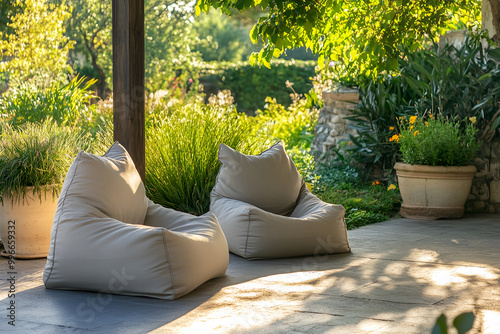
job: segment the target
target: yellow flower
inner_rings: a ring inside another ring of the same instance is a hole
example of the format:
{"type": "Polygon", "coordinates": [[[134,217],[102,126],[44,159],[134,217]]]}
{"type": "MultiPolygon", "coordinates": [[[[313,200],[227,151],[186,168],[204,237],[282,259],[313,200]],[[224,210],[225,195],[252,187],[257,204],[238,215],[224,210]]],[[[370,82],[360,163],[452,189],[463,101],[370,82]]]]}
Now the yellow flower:
{"type": "Polygon", "coordinates": [[[414,136],[415,136],[420,132],[418,130],[414,132],[414,136]]]}
{"type": "Polygon", "coordinates": [[[417,119],[417,116],[411,116],[410,119],[410,124],[414,124],[417,119]]]}
{"type": "Polygon", "coordinates": [[[394,142],[399,142],[400,135],[395,134],[391,137],[390,137],[389,141],[391,142],[396,141],[394,142]]]}
{"type": "Polygon", "coordinates": [[[413,130],[414,126],[412,124],[409,129],[411,132],[413,130]]]}
{"type": "Polygon", "coordinates": [[[387,189],[388,191],[393,190],[397,189],[395,188],[397,187],[393,184],[390,184],[387,189]]]}
{"type": "Polygon", "coordinates": [[[477,120],[477,118],[475,117],[469,117],[469,121],[470,120],[472,124],[476,124],[477,120]]]}
{"type": "Polygon", "coordinates": [[[308,190],[312,192],[313,191],[313,187],[311,183],[306,182],[306,187],[307,185],[308,190]]]}
{"type": "Polygon", "coordinates": [[[391,131],[394,130],[394,127],[390,126],[392,127],[389,127],[390,132],[391,131]]]}

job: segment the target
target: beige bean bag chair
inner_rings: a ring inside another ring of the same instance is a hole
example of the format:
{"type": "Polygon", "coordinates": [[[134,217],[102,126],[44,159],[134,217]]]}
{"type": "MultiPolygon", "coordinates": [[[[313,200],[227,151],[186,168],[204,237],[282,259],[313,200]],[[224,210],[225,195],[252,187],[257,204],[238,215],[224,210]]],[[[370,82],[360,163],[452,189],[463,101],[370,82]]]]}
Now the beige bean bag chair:
{"type": "Polygon", "coordinates": [[[143,296],[165,299],[174,299],[188,293],[207,280],[224,275],[228,265],[228,246],[217,220],[211,212],[199,217],[165,208],[150,201],[146,198],[144,185],[129,155],[120,144],[115,143],[103,157],[80,152],[69,169],[59,199],[52,230],[50,250],[43,276],[44,285],[48,288],[98,291],[117,294],[143,296]]]}
{"type": "Polygon", "coordinates": [[[211,193],[211,203],[210,210],[215,213],[227,239],[230,251],[247,259],[275,258],[350,252],[346,227],[344,220],[345,210],[343,206],[325,203],[310,192],[302,179],[293,162],[286,153],[283,143],[279,142],[259,155],[254,156],[242,154],[221,143],[219,149],[219,160],[221,164],[216,183],[211,193]]]}

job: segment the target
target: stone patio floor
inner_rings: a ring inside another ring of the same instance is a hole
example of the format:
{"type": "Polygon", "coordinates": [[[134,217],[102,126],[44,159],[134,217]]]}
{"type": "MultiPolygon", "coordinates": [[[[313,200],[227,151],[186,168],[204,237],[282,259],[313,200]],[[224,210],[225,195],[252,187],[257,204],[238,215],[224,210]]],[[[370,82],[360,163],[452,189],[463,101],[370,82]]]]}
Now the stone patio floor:
{"type": "Polygon", "coordinates": [[[500,214],[490,215],[473,215],[457,220],[424,221],[397,219],[360,228],[348,232],[353,253],[336,255],[270,260],[250,261],[231,255],[227,276],[207,282],[191,293],[174,301],[73,291],[46,290],[41,282],[45,260],[15,261],[15,327],[9,324],[9,276],[6,258],[0,259],[0,332],[33,333],[314,333],[430,333],[437,317],[444,312],[450,320],[462,312],[475,311],[476,319],[472,333],[500,333],[500,214]]]}

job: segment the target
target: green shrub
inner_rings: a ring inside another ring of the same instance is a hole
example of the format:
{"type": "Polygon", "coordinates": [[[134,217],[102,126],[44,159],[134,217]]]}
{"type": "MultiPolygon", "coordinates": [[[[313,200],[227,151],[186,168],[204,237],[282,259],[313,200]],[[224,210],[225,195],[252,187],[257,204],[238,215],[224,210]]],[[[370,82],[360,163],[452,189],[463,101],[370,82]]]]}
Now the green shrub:
{"type": "Polygon", "coordinates": [[[70,128],[58,126],[49,118],[44,123],[25,123],[16,128],[4,123],[2,125],[2,131],[0,143],[0,196],[8,195],[16,200],[20,200],[26,195],[27,187],[34,187],[34,191],[47,190],[50,185],[57,185],[52,189],[56,194],[64,179],[69,167],[79,150],[87,148],[87,137],[82,137],[70,128]]]}
{"type": "Polygon", "coordinates": [[[267,137],[274,141],[281,140],[286,144],[287,148],[298,147],[310,149],[311,144],[314,137],[314,129],[317,123],[318,117],[318,109],[307,106],[307,99],[296,100],[292,105],[287,108],[277,102],[275,98],[265,97],[266,104],[262,110],[257,110],[254,120],[257,124],[256,127],[257,131],[256,135],[267,137]]]}
{"type": "Polygon", "coordinates": [[[206,64],[204,69],[201,70],[200,81],[206,86],[212,86],[210,93],[219,90],[230,90],[234,98],[238,111],[252,114],[258,109],[262,109],[265,103],[266,97],[271,96],[276,99],[277,103],[287,106],[291,105],[293,101],[290,95],[293,91],[286,85],[287,81],[291,82],[296,93],[301,94],[308,93],[313,86],[311,80],[315,73],[315,61],[293,61],[277,60],[270,69],[264,67],[252,66],[247,62],[233,63],[217,63],[206,64]]]}
{"type": "Polygon", "coordinates": [[[315,187],[318,182],[320,178],[316,171],[316,163],[314,157],[310,153],[310,146],[303,145],[301,146],[295,146],[287,149],[288,154],[293,161],[302,177],[306,183],[311,189],[315,187]]]}
{"type": "Polygon", "coordinates": [[[150,115],[147,122],[146,155],[146,184],[148,197],[155,202],[174,209],[199,215],[208,211],[210,203],[210,192],[214,185],[219,170],[220,164],[217,157],[219,144],[223,143],[246,154],[257,154],[266,148],[267,140],[252,136],[252,123],[248,121],[247,116],[236,113],[233,109],[193,102],[168,108],[150,115]]]}
{"type": "Polygon", "coordinates": [[[482,34],[466,36],[463,47],[457,49],[453,46],[448,46],[440,54],[437,49],[425,50],[415,53],[408,52],[406,58],[401,60],[401,75],[405,79],[409,89],[413,90],[416,94],[416,98],[403,108],[410,111],[415,115],[424,113],[441,114],[446,117],[457,117],[461,120],[476,116],[478,129],[482,133],[500,107],[500,73],[498,65],[492,57],[500,58],[499,52],[494,50],[488,50],[488,56],[484,51],[481,41],[482,34]]]}
{"type": "Polygon", "coordinates": [[[399,144],[403,162],[410,164],[441,166],[464,166],[469,164],[474,158],[479,148],[480,144],[477,140],[476,135],[478,130],[474,125],[477,119],[466,120],[465,125],[461,129],[462,122],[456,121],[456,119],[446,119],[441,114],[436,117],[431,115],[426,118],[413,116],[408,120],[402,120],[400,124],[400,135],[395,134],[391,139],[399,144]]]}
{"type": "Polygon", "coordinates": [[[391,170],[400,156],[397,147],[389,142],[390,137],[394,134],[393,129],[397,127],[397,117],[430,113],[459,118],[461,120],[476,116],[480,140],[491,140],[500,125],[500,118],[497,112],[500,106],[500,72],[494,59],[500,60],[500,53],[489,49],[487,58],[483,50],[479,37],[473,35],[466,39],[463,47],[457,50],[452,45],[445,48],[444,52],[438,53],[437,45],[427,50],[405,51],[405,56],[400,59],[400,70],[399,74],[380,77],[374,82],[369,82],[360,86],[360,102],[353,110],[354,116],[349,118],[358,132],[358,136],[351,136],[352,145],[346,148],[357,161],[368,165],[368,169],[374,166],[383,170],[391,170]]]}
{"type": "Polygon", "coordinates": [[[361,183],[362,176],[360,172],[355,168],[351,166],[347,165],[342,166],[338,167],[331,165],[319,165],[317,171],[317,172],[320,177],[320,181],[318,185],[319,190],[323,190],[327,188],[331,188],[347,190],[357,186],[361,183]]]}
{"type": "Polygon", "coordinates": [[[375,166],[383,170],[392,169],[399,155],[398,151],[389,141],[390,136],[394,133],[390,131],[397,126],[397,117],[408,114],[403,107],[408,105],[416,99],[416,93],[408,86],[403,78],[399,76],[387,76],[378,80],[379,81],[370,82],[360,87],[360,101],[358,105],[354,106],[352,111],[353,116],[347,118],[351,123],[351,127],[357,131],[357,135],[350,135],[351,144],[347,145],[343,148],[353,159],[362,164],[367,164],[369,170],[375,166]]]}
{"type": "Polygon", "coordinates": [[[94,115],[95,107],[89,103],[95,96],[89,89],[95,82],[95,80],[85,81],[84,77],[75,77],[72,81],[63,86],[60,82],[55,82],[47,88],[41,88],[28,82],[23,83],[18,86],[12,87],[0,98],[0,111],[6,122],[15,127],[17,127],[28,122],[34,123],[43,121],[50,118],[59,125],[75,127],[87,130],[90,128],[95,120],[94,115]]]}

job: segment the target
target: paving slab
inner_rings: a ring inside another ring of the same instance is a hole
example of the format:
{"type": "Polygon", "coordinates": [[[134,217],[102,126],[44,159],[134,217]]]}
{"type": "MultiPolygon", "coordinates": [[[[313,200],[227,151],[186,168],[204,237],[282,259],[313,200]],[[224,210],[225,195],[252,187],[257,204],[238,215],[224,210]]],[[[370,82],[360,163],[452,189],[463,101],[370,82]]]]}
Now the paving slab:
{"type": "Polygon", "coordinates": [[[316,256],[270,260],[248,261],[232,254],[226,276],[207,282],[191,293],[174,301],[104,294],[91,292],[50,290],[44,288],[42,278],[45,259],[15,262],[15,274],[10,274],[7,259],[0,259],[0,333],[264,333],[430,333],[436,318],[444,312],[450,320],[462,312],[472,311],[477,315],[472,333],[500,333],[500,215],[495,214],[469,215],[459,220],[424,221],[403,219],[396,219],[363,227],[348,232],[352,253],[327,256],[316,256]],[[15,276],[15,326],[9,325],[8,308],[13,298],[9,298],[9,276],[15,276]]]}

